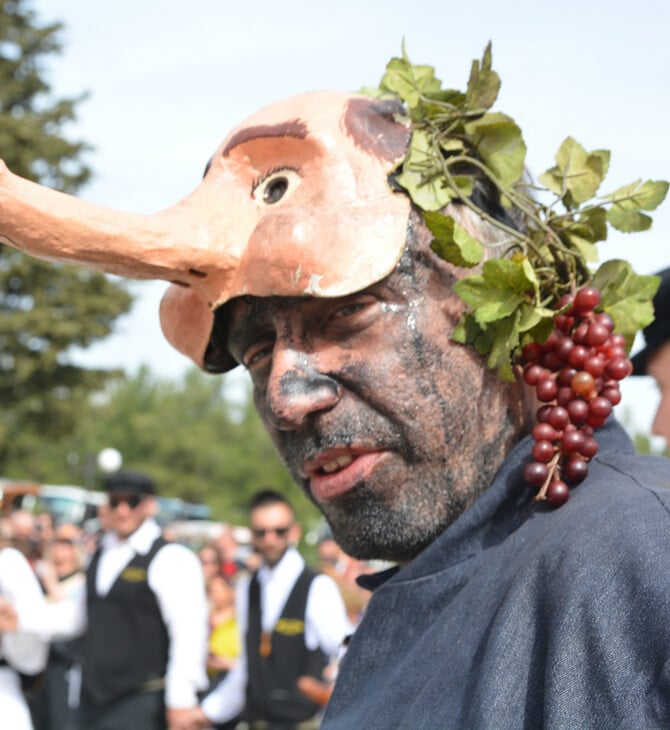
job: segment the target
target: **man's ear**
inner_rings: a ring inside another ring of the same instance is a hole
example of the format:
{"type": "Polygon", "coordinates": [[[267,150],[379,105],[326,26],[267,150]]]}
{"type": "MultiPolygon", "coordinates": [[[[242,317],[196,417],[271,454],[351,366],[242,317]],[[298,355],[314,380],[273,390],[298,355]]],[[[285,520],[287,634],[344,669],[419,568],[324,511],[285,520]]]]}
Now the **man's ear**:
{"type": "Polygon", "coordinates": [[[301,525],[296,522],[290,527],[289,536],[289,543],[294,547],[298,545],[301,537],[302,531],[301,525]]]}

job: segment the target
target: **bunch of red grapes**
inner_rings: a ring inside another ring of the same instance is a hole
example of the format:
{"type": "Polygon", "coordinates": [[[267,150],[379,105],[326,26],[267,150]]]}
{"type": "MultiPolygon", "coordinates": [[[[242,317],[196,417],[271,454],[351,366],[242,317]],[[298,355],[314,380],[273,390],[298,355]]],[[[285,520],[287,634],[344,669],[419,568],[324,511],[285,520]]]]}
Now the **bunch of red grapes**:
{"type": "Polygon", "coordinates": [[[538,400],[545,404],[537,412],[537,422],[532,431],[534,443],[532,450],[533,460],[524,467],[524,479],[539,490],[536,499],[545,499],[555,508],[567,502],[570,487],[579,484],[588,474],[588,462],[599,450],[593,432],[603,425],[621,398],[619,382],[632,372],[632,364],[627,355],[625,337],[615,333],[613,319],[607,314],[594,312],[601,299],[600,291],[591,285],[577,291],[574,296],[567,295],[560,300],[554,330],[546,342],[525,344],[522,353],[523,377],[525,382],[534,388],[538,400]]]}

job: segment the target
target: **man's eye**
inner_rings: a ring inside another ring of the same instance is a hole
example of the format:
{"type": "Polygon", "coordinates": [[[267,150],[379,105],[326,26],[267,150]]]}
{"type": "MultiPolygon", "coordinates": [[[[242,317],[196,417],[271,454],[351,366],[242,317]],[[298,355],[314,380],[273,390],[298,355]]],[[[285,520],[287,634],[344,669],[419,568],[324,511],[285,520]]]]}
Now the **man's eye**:
{"type": "Polygon", "coordinates": [[[255,181],[252,187],[252,196],[256,199],[268,205],[272,205],[289,196],[299,185],[302,179],[296,170],[287,167],[273,170],[255,181]]]}
{"type": "Polygon", "coordinates": [[[339,307],[333,314],[334,317],[347,317],[357,313],[363,310],[367,305],[367,303],[360,302],[356,302],[339,307]]]}
{"type": "Polygon", "coordinates": [[[263,360],[271,355],[273,347],[272,343],[264,343],[260,345],[255,345],[247,349],[242,359],[244,365],[247,369],[251,369],[261,363],[263,360]]]}

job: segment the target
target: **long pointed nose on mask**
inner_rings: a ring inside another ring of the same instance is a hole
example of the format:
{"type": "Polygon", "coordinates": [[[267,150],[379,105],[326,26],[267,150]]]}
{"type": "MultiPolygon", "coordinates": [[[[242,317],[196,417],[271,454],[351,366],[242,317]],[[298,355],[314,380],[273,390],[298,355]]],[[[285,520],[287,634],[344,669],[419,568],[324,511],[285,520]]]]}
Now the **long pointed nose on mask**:
{"type": "Polygon", "coordinates": [[[212,311],[237,295],[338,297],[363,289],[390,273],[404,249],[410,203],[406,195],[392,191],[387,176],[404,157],[410,130],[393,119],[396,106],[356,95],[316,91],[266,107],[233,130],[212,156],[204,180],[194,192],[172,207],[150,216],[133,215],[91,204],[19,178],[2,166],[0,170],[0,241],[38,257],[80,264],[132,278],[164,279],[173,282],[161,307],[161,325],[170,343],[201,366],[212,326],[212,311]]]}

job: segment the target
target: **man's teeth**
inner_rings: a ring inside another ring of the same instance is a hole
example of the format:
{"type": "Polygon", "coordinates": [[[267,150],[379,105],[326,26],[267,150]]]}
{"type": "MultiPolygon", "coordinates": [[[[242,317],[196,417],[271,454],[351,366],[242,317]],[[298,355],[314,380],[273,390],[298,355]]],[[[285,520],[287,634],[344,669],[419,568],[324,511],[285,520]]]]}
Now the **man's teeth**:
{"type": "Polygon", "coordinates": [[[323,472],[327,473],[331,473],[348,465],[353,461],[353,457],[349,455],[344,455],[323,464],[321,468],[323,472]]]}

